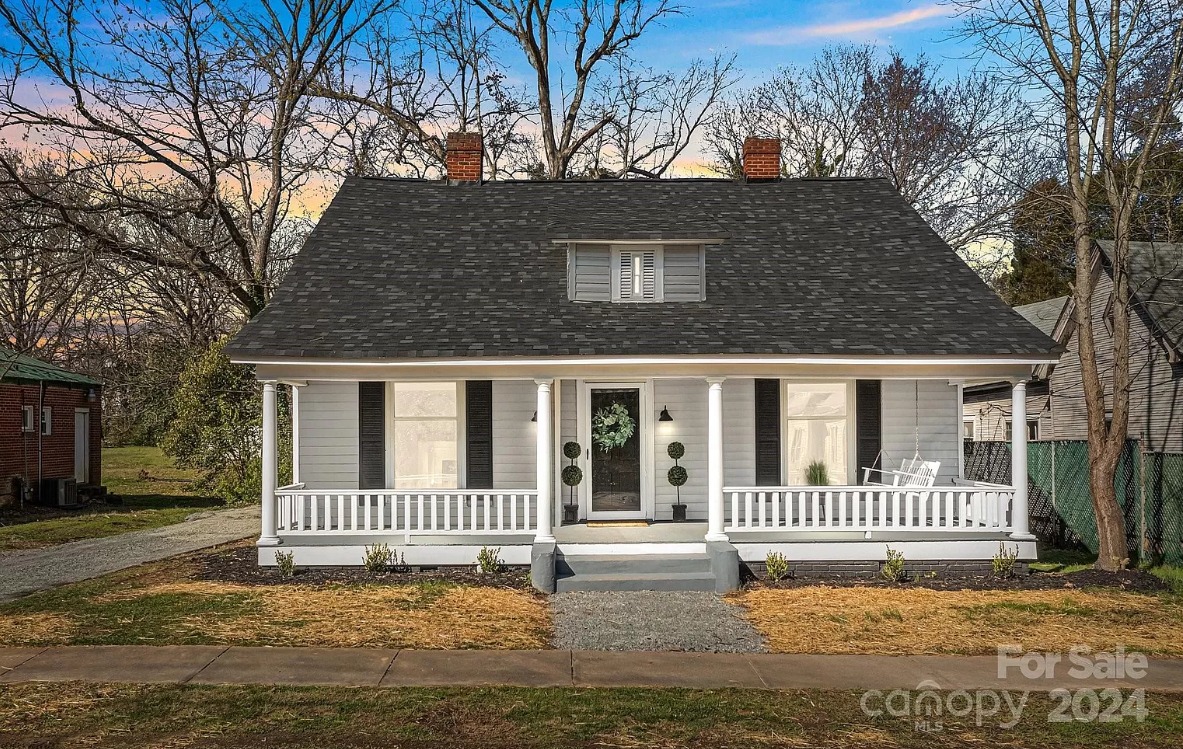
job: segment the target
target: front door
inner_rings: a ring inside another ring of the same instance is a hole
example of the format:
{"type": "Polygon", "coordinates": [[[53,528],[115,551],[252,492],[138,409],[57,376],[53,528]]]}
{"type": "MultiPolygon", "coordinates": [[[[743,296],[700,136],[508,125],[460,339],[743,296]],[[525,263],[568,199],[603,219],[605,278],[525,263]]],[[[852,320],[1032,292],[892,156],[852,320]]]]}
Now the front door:
{"type": "Polygon", "coordinates": [[[589,446],[590,454],[589,519],[645,518],[646,503],[642,447],[647,436],[644,432],[642,386],[589,385],[588,396],[590,433],[589,446]]]}

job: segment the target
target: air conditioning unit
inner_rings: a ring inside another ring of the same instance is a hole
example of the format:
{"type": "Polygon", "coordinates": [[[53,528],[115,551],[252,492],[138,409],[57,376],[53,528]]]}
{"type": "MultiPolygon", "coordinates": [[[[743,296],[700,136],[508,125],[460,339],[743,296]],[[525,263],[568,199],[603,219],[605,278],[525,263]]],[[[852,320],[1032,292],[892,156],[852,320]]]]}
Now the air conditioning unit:
{"type": "Polygon", "coordinates": [[[74,507],[79,505],[77,480],[73,478],[57,478],[53,479],[43,479],[41,489],[41,503],[48,506],[63,507],[74,507]]]}

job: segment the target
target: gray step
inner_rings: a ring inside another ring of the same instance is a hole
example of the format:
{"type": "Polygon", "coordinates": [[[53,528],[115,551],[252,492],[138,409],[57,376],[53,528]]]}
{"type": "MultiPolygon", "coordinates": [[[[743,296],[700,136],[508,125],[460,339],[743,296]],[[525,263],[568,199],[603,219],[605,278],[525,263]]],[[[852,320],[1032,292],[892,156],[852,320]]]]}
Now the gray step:
{"type": "Polygon", "coordinates": [[[601,574],[649,574],[691,572],[710,573],[710,559],[704,554],[670,554],[668,555],[560,555],[556,560],[556,574],[560,576],[568,575],[601,574]]]}
{"type": "Polygon", "coordinates": [[[677,572],[637,573],[617,574],[582,574],[556,577],[556,592],[583,591],[700,591],[713,592],[715,588],[715,578],[710,572],[677,572]]]}

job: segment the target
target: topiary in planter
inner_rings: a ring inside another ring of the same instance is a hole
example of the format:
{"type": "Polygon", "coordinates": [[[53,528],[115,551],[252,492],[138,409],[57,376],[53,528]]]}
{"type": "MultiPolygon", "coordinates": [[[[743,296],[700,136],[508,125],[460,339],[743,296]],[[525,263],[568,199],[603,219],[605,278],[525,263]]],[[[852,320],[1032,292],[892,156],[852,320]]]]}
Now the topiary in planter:
{"type": "Polygon", "coordinates": [[[574,463],[582,455],[582,447],[578,442],[571,441],[564,443],[562,450],[565,457],[572,462],[561,471],[561,481],[570,488],[568,501],[563,507],[563,524],[578,522],[578,507],[575,501],[575,488],[583,481],[583,471],[574,463]]]}
{"type": "Polygon", "coordinates": [[[680,494],[680,487],[688,481],[688,471],[677,463],[685,454],[685,447],[681,442],[673,441],[667,447],[667,454],[675,461],[675,465],[667,471],[667,481],[677,489],[677,501],[673,508],[673,520],[678,521],[686,521],[686,506],[681,503],[680,494]]]}

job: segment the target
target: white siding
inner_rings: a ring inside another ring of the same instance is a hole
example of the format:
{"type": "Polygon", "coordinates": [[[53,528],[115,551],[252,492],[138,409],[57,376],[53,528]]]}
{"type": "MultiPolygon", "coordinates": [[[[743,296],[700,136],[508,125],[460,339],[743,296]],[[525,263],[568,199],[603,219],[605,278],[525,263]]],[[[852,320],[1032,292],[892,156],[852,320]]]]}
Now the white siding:
{"type": "MultiPolygon", "coordinates": [[[[916,451],[916,423],[919,414],[919,449],[923,459],[941,461],[937,483],[946,485],[958,476],[961,441],[962,416],[959,406],[956,386],[941,380],[883,380],[882,385],[882,434],[883,464],[886,469],[897,469],[902,460],[913,457],[916,451]],[[917,382],[919,387],[919,396],[917,401],[917,382]]],[[[860,474],[863,466],[857,466],[860,474]]]]}
{"type": "Polygon", "coordinates": [[[573,246],[569,252],[569,298],[580,301],[610,301],[611,295],[610,251],[608,245],[579,244],[573,246]]]}
{"type": "Polygon", "coordinates": [[[537,387],[532,380],[513,380],[509,381],[493,381],[492,386],[492,410],[493,474],[494,488],[507,489],[534,488],[536,481],[536,425],[531,419],[536,409],[537,387]]]}
{"type": "MultiPolygon", "coordinates": [[[[656,520],[670,519],[677,492],[668,482],[666,475],[674,461],[668,457],[667,448],[671,441],[681,441],[686,449],[685,457],[679,461],[687,470],[689,480],[681,489],[682,502],[687,504],[687,518],[704,520],[707,516],[707,383],[701,379],[657,380],[653,388],[654,423],[655,493],[656,520]],[[664,423],[657,420],[663,406],[668,408],[674,421],[664,423]]],[[[749,485],[754,482],[755,462],[754,401],[754,381],[749,379],[728,379],[723,384],[724,436],[724,483],[728,485],[749,485]]]]}
{"type": "Polygon", "coordinates": [[[310,489],[324,489],[329,488],[354,489],[358,488],[358,385],[354,382],[309,382],[300,392],[299,424],[300,430],[300,470],[302,482],[310,489]]]}
{"type": "Polygon", "coordinates": [[[700,301],[703,297],[703,255],[701,245],[665,245],[663,253],[663,296],[666,301],[700,301]]]}

